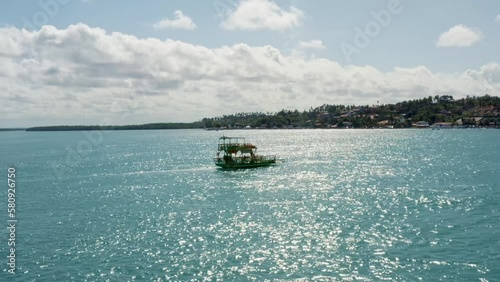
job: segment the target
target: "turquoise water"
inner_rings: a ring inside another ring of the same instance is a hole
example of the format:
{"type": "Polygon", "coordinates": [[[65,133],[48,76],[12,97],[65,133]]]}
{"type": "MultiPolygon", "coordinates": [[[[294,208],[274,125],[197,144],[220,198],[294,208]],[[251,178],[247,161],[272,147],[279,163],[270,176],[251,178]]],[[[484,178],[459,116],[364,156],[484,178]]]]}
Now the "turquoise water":
{"type": "Polygon", "coordinates": [[[381,281],[500,281],[500,130],[259,130],[212,132],[197,130],[95,132],[88,138],[80,132],[0,132],[1,197],[2,225],[7,226],[7,167],[12,164],[17,168],[17,220],[16,238],[17,274],[7,274],[8,230],[2,231],[0,281],[233,281],[381,281]],[[218,139],[222,134],[243,136],[258,146],[261,154],[276,154],[284,161],[274,167],[237,171],[216,170],[212,162],[218,139]]]}

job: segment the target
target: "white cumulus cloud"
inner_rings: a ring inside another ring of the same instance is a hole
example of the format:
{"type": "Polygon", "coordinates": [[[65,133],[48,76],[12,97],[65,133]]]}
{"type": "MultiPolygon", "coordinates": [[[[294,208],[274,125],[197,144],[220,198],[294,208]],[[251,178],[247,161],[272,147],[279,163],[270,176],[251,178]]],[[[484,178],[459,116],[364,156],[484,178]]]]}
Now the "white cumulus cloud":
{"type": "Polygon", "coordinates": [[[301,25],[302,20],[304,17],[304,13],[300,10],[292,6],[290,7],[288,11],[279,7],[276,3],[270,0],[243,0],[228,16],[221,24],[224,29],[233,30],[259,30],[263,29],[272,30],[286,30],[301,25]]]}
{"type": "Polygon", "coordinates": [[[500,14],[496,16],[495,20],[496,22],[500,22],[500,14]]]}
{"type": "Polygon", "coordinates": [[[326,47],[321,40],[313,40],[309,41],[300,41],[299,43],[299,47],[305,49],[326,49],[326,47]]]}
{"type": "Polygon", "coordinates": [[[471,28],[461,24],[454,26],[445,32],[440,35],[436,44],[437,47],[467,47],[477,43],[481,41],[483,37],[482,32],[475,28],[471,28]]]}
{"type": "Polygon", "coordinates": [[[371,66],[344,66],[330,59],[286,55],[273,46],[252,46],[241,44],[211,48],[168,39],[164,40],[149,38],[141,39],[131,35],[90,27],[84,24],[78,24],[61,29],[46,25],[37,31],[28,31],[12,27],[0,28],[0,96],[2,102],[0,127],[14,127],[67,124],[133,124],[153,122],[195,121],[205,117],[211,117],[239,112],[276,111],[283,109],[306,109],[324,104],[372,104],[378,100],[384,103],[391,103],[405,100],[444,94],[459,98],[468,95],[500,95],[500,64],[495,62],[457,74],[434,73],[424,66],[409,68],[396,68],[385,72],[371,66]]]}
{"type": "Polygon", "coordinates": [[[183,12],[179,10],[178,10],[174,12],[174,19],[163,19],[153,24],[153,27],[157,29],[180,29],[193,30],[197,28],[197,26],[191,18],[183,14],[183,12]]]}

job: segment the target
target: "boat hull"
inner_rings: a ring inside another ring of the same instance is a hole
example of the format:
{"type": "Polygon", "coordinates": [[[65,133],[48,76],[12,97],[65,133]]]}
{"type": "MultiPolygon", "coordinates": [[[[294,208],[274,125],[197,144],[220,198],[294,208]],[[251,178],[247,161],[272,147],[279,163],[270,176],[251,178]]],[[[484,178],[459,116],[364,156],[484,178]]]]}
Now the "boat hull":
{"type": "Polygon", "coordinates": [[[270,166],[275,164],[274,162],[272,163],[267,163],[249,164],[215,164],[218,166],[225,169],[244,169],[248,168],[265,167],[270,166]]]}
{"type": "Polygon", "coordinates": [[[266,160],[250,162],[227,162],[223,160],[215,159],[214,162],[216,166],[226,169],[244,169],[249,168],[264,167],[273,165],[277,162],[274,160],[266,160]]]}

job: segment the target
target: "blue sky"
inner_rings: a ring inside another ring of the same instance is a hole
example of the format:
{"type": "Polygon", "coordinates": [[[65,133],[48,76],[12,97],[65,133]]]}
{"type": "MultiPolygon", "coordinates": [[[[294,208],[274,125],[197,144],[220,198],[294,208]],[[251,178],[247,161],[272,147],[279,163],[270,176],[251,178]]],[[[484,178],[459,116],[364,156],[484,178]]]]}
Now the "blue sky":
{"type": "Polygon", "coordinates": [[[341,1],[229,0],[183,1],[51,0],[23,1],[3,1],[0,5],[0,41],[11,42],[0,55],[4,68],[0,73],[0,88],[4,99],[30,107],[26,112],[7,112],[0,126],[73,123],[84,124],[100,122],[108,115],[117,123],[133,123],[167,121],[187,121],[239,111],[271,111],[283,108],[302,109],[326,103],[373,103],[378,100],[393,102],[442,93],[451,93],[458,97],[484,91],[497,96],[500,77],[500,1],[417,1],[405,0],[341,1]],[[87,53],[105,53],[104,46],[122,46],[120,50],[108,54],[111,59],[76,61],[87,53]],[[158,54],[146,60],[119,61],[132,54],[149,55],[158,54]],[[51,113],[42,102],[53,99],[60,110],[51,113]],[[99,79],[82,70],[91,70],[107,65],[99,79]],[[56,47],[42,34],[49,34],[63,43],[56,47]],[[199,61],[204,71],[195,70],[186,63],[199,61]],[[139,97],[143,105],[151,105],[151,112],[135,106],[139,97]],[[235,99],[247,102],[245,107],[231,103],[233,93],[235,99]],[[236,67],[229,83],[222,75],[236,67]],[[87,45],[80,55],[69,49],[87,45]],[[111,104],[117,108],[116,112],[102,113],[111,104]],[[85,117],[74,117],[74,111],[86,112],[85,117]],[[117,68],[130,68],[129,77],[117,68]],[[369,40],[359,44],[360,34],[369,40]],[[377,20],[376,14],[390,16],[377,20]],[[166,110],[158,114],[158,104],[166,110]],[[301,86],[290,87],[290,80],[301,86]],[[468,85],[454,86],[455,81],[468,85]],[[71,33],[88,36],[71,37],[71,33]],[[280,63],[273,66],[269,58],[280,63]],[[102,104],[95,101],[99,95],[102,104]],[[31,76],[28,82],[23,76],[31,76]],[[147,92],[155,95],[140,95],[147,92]],[[227,60],[226,64],[216,63],[227,60]]]}

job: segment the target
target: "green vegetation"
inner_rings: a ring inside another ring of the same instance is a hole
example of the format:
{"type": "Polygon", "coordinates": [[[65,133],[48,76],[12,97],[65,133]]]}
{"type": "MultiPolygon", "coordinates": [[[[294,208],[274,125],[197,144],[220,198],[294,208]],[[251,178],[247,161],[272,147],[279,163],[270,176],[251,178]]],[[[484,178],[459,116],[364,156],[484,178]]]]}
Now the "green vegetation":
{"type": "Polygon", "coordinates": [[[457,100],[448,95],[444,95],[406,101],[394,104],[354,106],[338,105],[324,105],[301,112],[297,110],[282,110],[276,113],[240,113],[211,118],[205,118],[200,121],[189,123],[157,123],[138,125],[110,126],[52,126],[28,128],[27,131],[60,131],[83,130],[143,130],[166,129],[217,128],[244,128],[248,126],[255,128],[380,128],[388,127],[399,128],[407,128],[420,121],[425,121],[431,124],[438,122],[446,122],[454,125],[469,126],[481,126],[500,127],[500,117],[498,113],[500,109],[500,98],[495,96],[469,97],[457,100]]]}
{"type": "Polygon", "coordinates": [[[92,130],[148,130],[171,129],[182,129],[199,128],[203,128],[203,124],[200,122],[195,122],[191,123],[155,123],[139,125],[110,126],[100,126],[96,125],[86,126],[79,125],[75,126],[54,126],[34,127],[26,129],[26,131],[69,131],[92,130]]]}
{"type": "Polygon", "coordinates": [[[455,125],[472,126],[499,126],[500,122],[498,114],[500,107],[500,98],[493,96],[472,97],[456,100],[451,96],[445,95],[413,100],[392,104],[366,106],[324,105],[301,112],[285,110],[275,113],[241,113],[212,118],[206,118],[202,120],[206,128],[220,127],[235,128],[243,128],[247,126],[254,128],[375,128],[385,127],[402,128],[410,127],[418,121],[427,121],[430,125],[439,122],[448,122],[455,125]]]}
{"type": "Polygon", "coordinates": [[[27,129],[23,128],[0,128],[0,131],[24,131],[27,129]]]}

